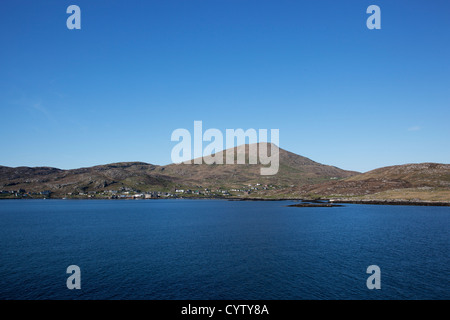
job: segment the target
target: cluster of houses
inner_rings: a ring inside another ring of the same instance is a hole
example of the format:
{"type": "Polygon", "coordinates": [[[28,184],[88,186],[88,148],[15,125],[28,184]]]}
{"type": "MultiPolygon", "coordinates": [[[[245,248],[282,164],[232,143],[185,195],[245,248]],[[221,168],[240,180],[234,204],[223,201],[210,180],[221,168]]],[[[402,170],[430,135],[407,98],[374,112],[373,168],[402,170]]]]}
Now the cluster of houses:
{"type": "Polygon", "coordinates": [[[149,199],[164,198],[168,198],[173,197],[175,196],[171,193],[166,192],[154,191],[155,192],[134,193],[126,192],[121,194],[117,194],[117,193],[111,196],[112,199],[149,199]]]}
{"type": "Polygon", "coordinates": [[[226,195],[232,195],[227,191],[229,190],[220,190],[222,189],[211,190],[207,188],[203,189],[205,190],[194,190],[186,189],[188,190],[180,189],[176,189],[175,192],[177,194],[185,194],[190,195],[188,194],[199,195],[210,196],[219,194],[226,195]]]}
{"type": "Polygon", "coordinates": [[[50,196],[51,192],[52,191],[47,190],[39,192],[27,192],[27,191],[23,189],[19,189],[17,190],[0,190],[0,194],[3,195],[7,195],[24,198],[34,196],[38,196],[40,195],[46,197],[46,196],[50,196]]]}
{"type": "Polygon", "coordinates": [[[240,188],[236,188],[226,189],[219,188],[213,189],[205,188],[201,190],[181,189],[175,189],[175,194],[186,194],[203,195],[208,196],[215,195],[215,196],[219,195],[228,196],[233,195],[229,192],[237,193],[241,193],[247,195],[253,192],[257,192],[259,190],[265,190],[277,188],[276,186],[270,185],[263,185],[259,183],[254,184],[249,184],[240,188]]]}
{"type": "Polygon", "coordinates": [[[67,196],[72,197],[80,197],[95,198],[99,197],[102,198],[104,197],[112,199],[144,199],[167,198],[175,196],[168,192],[155,191],[145,192],[139,192],[130,188],[126,188],[126,191],[122,190],[118,191],[118,190],[97,191],[67,193],[67,196]]]}
{"type": "MultiPolygon", "coordinates": [[[[206,197],[217,197],[237,195],[247,195],[258,192],[258,190],[266,190],[280,187],[278,186],[257,184],[250,184],[237,188],[226,189],[220,188],[204,188],[200,186],[196,186],[196,189],[185,189],[180,187],[176,188],[171,192],[155,191],[142,192],[128,187],[123,187],[119,190],[93,191],[84,191],[68,193],[64,195],[71,198],[98,198],[121,199],[147,199],[166,198],[193,197],[197,196],[206,197]]],[[[48,190],[37,192],[27,192],[23,189],[16,190],[0,190],[0,195],[8,197],[21,197],[21,198],[37,196],[46,198],[51,196],[52,192],[48,190]]]]}
{"type": "Polygon", "coordinates": [[[104,195],[109,195],[108,197],[112,199],[145,199],[168,198],[191,197],[200,196],[207,197],[228,196],[232,196],[232,193],[246,195],[256,192],[259,190],[266,190],[276,188],[279,186],[267,185],[263,185],[259,183],[246,185],[240,188],[223,189],[221,188],[204,188],[200,186],[196,186],[196,189],[191,189],[179,187],[174,189],[173,193],[169,192],[156,191],[144,192],[137,191],[127,187],[125,187],[118,191],[116,190],[109,190],[102,193],[104,195]]]}

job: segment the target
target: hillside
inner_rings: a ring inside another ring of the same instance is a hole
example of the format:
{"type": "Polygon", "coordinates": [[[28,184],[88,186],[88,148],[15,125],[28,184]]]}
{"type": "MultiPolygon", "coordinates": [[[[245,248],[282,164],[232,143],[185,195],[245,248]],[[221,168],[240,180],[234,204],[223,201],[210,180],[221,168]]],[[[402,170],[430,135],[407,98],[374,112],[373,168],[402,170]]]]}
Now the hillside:
{"type": "MultiPolygon", "coordinates": [[[[17,197],[15,193],[31,196],[42,196],[42,192],[49,191],[54,198],[69,195],[95,195],[92,197],[109,197],[113,194],[131,194],[155,191],[173,193],[177,190],[193,190],[188,194],[181,192],[176,196],[219,196],[247,198],[326,198],[354,200],[405,200],[450,201],[450,164],[427,163],[392,166],[377,169],[361,174],[318,163],[310,159],[279,148],[279,172],[275,175],[263,177],[260,173],[261,163],[248,164],[249,145],[245,145],[245,149],[234,148],[235,158],[243,149],[246,164],[173,164],[161,166],[138,162],[124,162],[70,170],[45,167],[21,167],[13,168],[0,166],[0,197],[17,197]]],[[[225,160],[226,150],[213,155],[225,160]]],[[[252,145],[258,149],[261,144],[252,145]]]]}
{"type": "Polygon", "coordinates": [[[446,201],[450,201],[450,164],[424,163],[384,167],[377,169],[338,181],[328,182],[319,185],[301,186],[294,188],[289,192],[300,196],[325,197],[371,199],[394,199],[417,200],[446,201]]]}
{"type": "MultiPolygon", "coordinates": [[[[203,164],[173,164],[165,166],[160,166],[139,162],[116,163],[85,168],[66,170],[44,167],[21,167],[13,168],[0,166],[0,190],[9,191],[22,189],[28,192],[36,193],[48,190],[59,196],[72,193],[102,192],[107,190],[144,192],[157,190],[162,191],[170,191],[176,188],[220,187],[229,188],[258,183],[276,185],[280,188],[312,184],[353,176],[357,172],[347,171],[331,166],[321,164],[282,149],[280,149],[279,156],[280,168],[278,174],[271,176],[260,176],[261,164],[246,164],[239,165],[217,164],[213,165],[203,164]]],[[[220,152],[215,155],[224,158],[224,152],[220,152]]],[[[248,145],[246,145],[246,158],[248,163],[248,145]]],[[[234,148],[236,155],[239,148],[234,148]]]]}
{"type": "MultiPolygon", "coordinates": [[[[159,171],[172,177],[182,178],[183,183],[190,185],[215,186],[221,185],[230,186],[253,183],[269,184],[273,184],[285,186],[314,184],[335,179],[346,178],[358,174],[358,172],[344,170],[331,166],[318,163],[310,159],[279,148],[279,170],[277,174],[272,176],[262,176],[260,173],[261,164],[250,165],[248,157],[250,145],[245,145],[245,164],[239,165],[227,165],[225,159],[227,150],[219,152],[213,156],[222,158],[224,164],[215,164],[211,165],[205,164],[173,164],[158,168],[159,171]]],[[[238,147],[234,147],[235,161],[239,152],[238,147]]],[[[256,144],[256,150],[259,150],[259,144],[256,144]]],[[[210,159],[212,157],[204,157],[210,159]]]]}
{"type": "Polygon", "coordinates": [[[28,192],[41,192],[47,190],[57,194],[80,192],[111,190],[120,190],[127,187],[134,188],[151,186],[161,188],[169,186],[172,182],[172,178],[161,175],[154,170],[158,167],[150,164],[135,162],[130,162],[128,163],[119,163],[69,170],[63,170],[54,168],[42,167],[28,168],[30,167],[19,167],[15,168],[5,167],[0,167],[0,188],[3,190],[17,190],[22,189],[28,192]]]}
{"type": "Polygon", "coordinates": [[[426,163],[420,163],[418,164],[409,164],[392,166],[376,169],[360,175],[348,178],[346,181],[366,181],[371,179],[376,180],[388,180],[392,181],[397,180],[401,180],[406,182],[413,187],[437,187],[435,188],[443,187],[445,188],[450,187],[450,164],[426,163]]]}

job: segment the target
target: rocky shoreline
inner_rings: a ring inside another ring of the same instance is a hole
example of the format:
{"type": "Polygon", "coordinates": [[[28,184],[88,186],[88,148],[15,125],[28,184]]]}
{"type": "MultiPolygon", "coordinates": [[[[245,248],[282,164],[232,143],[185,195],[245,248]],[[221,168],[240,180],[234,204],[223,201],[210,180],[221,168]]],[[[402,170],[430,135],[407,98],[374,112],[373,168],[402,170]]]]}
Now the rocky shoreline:
{"type": "MultiPolygon", "coordinates": [[[[164,198],[144,199],[147,200],[182,199],[190,200],[216,200],[239,201],[299,201],[300,203],[287,206],[291,207],[333,207],[342,206],[338,204],[356,204],[379,205],[397,205],[420,206],[450,206],[450,201],[445,202],[439,201],[404,200],[388,200],[378,199],[371,200],[337,199],[321,199],[317,200],[296,198],[249,198],[227,197],[178,197],[174,198],[164,198]]],[[[55,198],[53,197],[49,199],[70,200],[116,200],[118,199],[104,198],[71,198],[67,199],[63,198],[55,198]]],[[[33,198],[23,198],[19,199],[15,198],[0,198],[0,200],[21,200],[44,199],[46,198],[33,198]]],[[[127,201],[132,199],[123,199],[127,201]]],[[[143,198],[138,200],[144,200],[143,198]]]]}
{"type": "Polygon", "coordinates": [[[420,206],[450,206],[450,202],[444,202],[424,201],[402,200],[352,200],[342,199],[339,199],[335,200],[331,200],[329,201],[333,203],[352,204],[357,204],[380,205],[399,205],[420,206]]]}
{"type": "Polygon", "coordinates": [[[381,199],[375,200],[363,200],[341,199],[330,199],[312,200],[296,198],[297,199],[289,198],[272,199],[256,198],[236,198],[232,199],[228,199],[226,200],[245,201],[301,201],[304,203],[295,204],[289,206],[304,207],[328,207],[334,204],[358,204],[381,205],[399,205],[422,206],[450,206],[450,201],[446,202],[429,201],[413,200],[385,200],[381,199]]]}

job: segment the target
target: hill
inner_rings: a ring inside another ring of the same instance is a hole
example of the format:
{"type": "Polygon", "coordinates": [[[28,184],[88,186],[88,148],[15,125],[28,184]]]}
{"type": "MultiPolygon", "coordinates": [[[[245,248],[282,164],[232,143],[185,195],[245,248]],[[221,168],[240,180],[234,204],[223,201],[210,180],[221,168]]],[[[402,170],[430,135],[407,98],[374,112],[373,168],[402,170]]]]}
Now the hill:
{"type": "Polygon", "coordinates": [[[442,201],[450,201],[450,164],[426,163],[418,163],[385,167],[377,169],[338,181],[329,182],[318,185],[301,186],[293,189],[290,193],[302,196],[319,197],[346,198],[373,200],[385,199],[400,200],[419,200],[442,201]]]}
{"type": "MultiPolygon", "coordinates": [[[[178,188],[206,188],[221,187],[225,188],[240,187],[250,184],[272,184],[282,189],[286,187],[320,183],[332,179],[339,179],[354,176],[357,172],[347,171],[331,166],[321,164],[279,148],[279,172],[272,176],[260,176],[261,163],[232,165],[228,164],[174,164],[162,166],[139,162],[124,162],[70,170],[64,170],[46,167],[19,167],[15,168],[0,166],[0,189],[4,191],[17,191],[21,189],[26,192],[39,193],[45,191],[50,191],[57,196],[62,196],[69,193],[97,193],[110,190],[119,191],[145,192],[158,190],[163,191],[172,191],[178,188]]],[[[248,154],[249,146],[245,145],[245,151],[246,163],[248,163],[248,154]]],[[[214,156],[225,157],[225,152],[219,152],[214,156]]],[[[236,157],[240,148],[234,148],[236,157]]],[[[259,144],[255,147],[259,148],[259,144]]]]}
{"type": "MultiPolygon", "coordinates": [[[[176,178],[182,178],[183,183],[190,185],[215,186],[236,186],[244,184],[260,183],[261,184],[274,184],[282,186],[303,185],[320,183],[332,179],[339,179],[353,176],[359,173],[354,171],[348,171],[332,166],[321,164],[310,159],[279,148],[279,169],[277,175],[267,176],[262,176],[259,171],[263,165],[259,162],[253,165],[249,164],[249,149],[253,145],[259,152],[259,148],[263,143],[252,145],[245,145],[245,150],[238,147],[234,147],[235,163],[239,153],[244,153],[245,161],[246,164],[234,165],[226,164],[226,154],[229,150],[222,151],[212,155],[218,158],[222,158],[223,164],[215,164],[211,165],[205,164],[173,164],[159,168],[158,170],[166,175],[176,178]]],[[[272,150],[269,144],[268,151],[272,150]]],[[[206,160],[212,159],[209,155],[206,160]]],[[[195,163],[195,159],[191,162],[195,163]]]]}
{"type": "MultiPolygon", "coordinates": [[[[25,196],[46,196],[50,193],[55,197],[63,197],[69,195],[77,195],[97,197],[109,197],[113,194],[130,195],[149,192],[171,193],[174,197],[177,190],[188,190],[178,192],[176,196],[203,196],[212,197],[223,196],[227,197],[276,199],[285,198],[329,198],[348,201],[371,200],[450,201],[450,164],[426,163],[391,166],[377,169],[364,173],[343,170],[333,166],[321,164],[310,159],[279,148],[279,170],[276,175],[264,176],[260,174],[262,163],[248,164],[249,147],[254,147],[258,150],[262,144],[233,148],[236,160],[239,154],[243,154],[246,164],[195,164],[199,159],[191,161],[191,164],[173,164],[161,166],[140,162],[125,162],[68,170],[46,167],[19,167],[15,168],[0,166],[0,197],[7,198],[25,196]]],[[[201,159],[209,162],[214,156],[224,161],[229,149],[201,159]]]]}
{"type": "Polygon", "coordinates": [[[128,187],[146,186],[165,187],[171,183],[171,178],[162,176],[155,172],[156,166],[149,164],[138,162],[128,162],[126,163],[119,163],[69,170],[63,170],[55,168],[43,167],[34,167],[36,168],[22,167],[13,168],[7,167],[0,167],[0,188],[4,190],[17,190],[22,189],[31,192],[35,192],[50,191],[57,194],[62,194],[78,192],[101,191],[108,189],[117,190],[128,187]]]}

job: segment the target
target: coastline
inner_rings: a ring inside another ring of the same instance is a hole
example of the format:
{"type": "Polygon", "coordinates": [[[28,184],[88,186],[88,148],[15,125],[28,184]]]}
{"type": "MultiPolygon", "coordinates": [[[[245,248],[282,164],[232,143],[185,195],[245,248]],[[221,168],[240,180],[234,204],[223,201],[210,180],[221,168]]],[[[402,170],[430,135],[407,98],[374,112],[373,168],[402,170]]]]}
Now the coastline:
{"type": "Polygon", "coordinates": [[[421,206],[450,206],[450,202],[441,202],[443,201],[436,202],[432,201],[408,200],[352,200],[338,199],[336,200],[332,200],[332,203],[353,204],[379,205],[398,205],[421,206]]]}
{"type": "Polygon", "coordinates": [[[0,198],[0,200],[128,200],[167,200],[171,199],[176,200],[215,200],[238,201],[298,201],[302,203],[290,205],[288,207],[330,207],[341,206],[338,204],[352,204],[375,205],[396,205],[419,206],[450,206],[450,201],[445,202],[441,201],[402,200],[385,200],[381,199],[371,200],[332,199],[322,199],[316,200],[300,198],[252,198],[222,197],[183,197],[140,199],[122,199],[100,198],[32,198],[0,198]]]}

